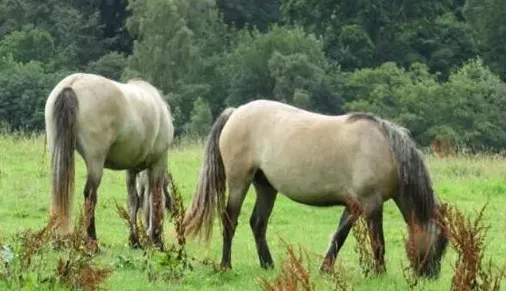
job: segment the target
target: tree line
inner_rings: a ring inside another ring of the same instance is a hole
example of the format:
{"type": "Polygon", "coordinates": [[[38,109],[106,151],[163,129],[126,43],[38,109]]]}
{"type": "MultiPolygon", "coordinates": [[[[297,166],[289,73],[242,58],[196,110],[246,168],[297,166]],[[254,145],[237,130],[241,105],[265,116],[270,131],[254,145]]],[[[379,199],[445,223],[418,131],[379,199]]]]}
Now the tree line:
{"type": "Polygon", "coordinates": [[[262,98],[282,101],[313,111],[328,114],[340,114],[350,111],[369,111],[405,125],[420,144],[427,145],[434,139],[449,138],[464,146],[476,149],[499,150],[506,147],[506,123],[502,117],[506,105],[506,2],[496,0],[372,0],[368,1],[274,0],[259,1],[245,0],[48,0],[43,3],[35,0],[3,0],[0,4],[0,121],[5,130],[39,131],[44,129],[44,103],[51,89],[67,74],[80,71],[100,74],[113,79],[123,81],[133,77],[140,77],[152,83],[163,91],[172,108],[177,135],[189,134],[199,136],[207,134],[214,119],[226,106],[238,106],[251,100],[262,98]]]}

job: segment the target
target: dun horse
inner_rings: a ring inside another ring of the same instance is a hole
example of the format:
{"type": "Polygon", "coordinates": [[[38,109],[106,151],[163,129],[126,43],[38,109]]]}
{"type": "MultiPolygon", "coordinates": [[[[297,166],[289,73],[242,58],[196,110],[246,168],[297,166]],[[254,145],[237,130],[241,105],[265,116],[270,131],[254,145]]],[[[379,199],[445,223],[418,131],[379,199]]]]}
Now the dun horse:
{"type": "Polygon", "coordinates": [[[260,264],[264,268],[271,267],[273,262],[266,239],[266,229],[278,192],[299,203],[316,206],[345,205],[344,211],[321,266],[322,272],[331,270],[338,254],[356,218],[352,213],[352,205],[360,205],[370,230],[376,262],[376,271],[380,273],[386,271],[384,258],[385,250],[382,220],[383,202],[393,198],[409,226],[409,244],[417,251],[415,256],[409,256],[418,275],[434,278],[439,276],[441,259],[447,244],[447,237],[435,220],[439,203],[434,193],[430,177],[422,156],[404,128],[370,114],[356,113],[339,116],[326,116],[306,111],[274,101],[257,100],[236,108],[225,109],[214,123],[205,147],[205,155],[193,201],[185,216],[184,224],[186,236],[202,235],[208,242],[212,234],[213,221],[218,210],[223,227],[223,245],[221,267],[231,269],[231,247],[241,207],[251,182],[256,190],[256,200],[250,220],[260,264]],[[229,190],[228,201],[225,196],[226,182],[229,190]]]}
{"type": "Polygon", "coordinates": [[[138,206],[138,195],[136,191],[136,175],[143,170],[148,170],[150,189],[152,190],[151,205],[152,209],[148,227],[149,236],[156,245],[162,247],[163,203],[162,187],[164,175],[167,169],[168,148],[173,139],[174,131],[169,106],[162,98],[158,90],[147,82],[139,80],[131,80],[126,83],[119,83],[101,76],[91,74],[77,73],[66,77],[57,84],[48,97],[45,108],[46,131],[49,149],[52,153],[51,167],[52,171],[52,214],[59,218],[61,223],[55,231],[55,235],[64,235],[69,233],[75,170],[74,150],[78,152],[85,161],[87,169],[87,180],[84,190],[87,233],[91,243],[96,246],[95,211],[97,200],[97,191],[101,182],[104,168],[115,170],[126,170],[126,181],[128,193],[130,219],[132,223],[129,240],[132,246],[138,246],[138,238],[135,231],[138,206]]]}

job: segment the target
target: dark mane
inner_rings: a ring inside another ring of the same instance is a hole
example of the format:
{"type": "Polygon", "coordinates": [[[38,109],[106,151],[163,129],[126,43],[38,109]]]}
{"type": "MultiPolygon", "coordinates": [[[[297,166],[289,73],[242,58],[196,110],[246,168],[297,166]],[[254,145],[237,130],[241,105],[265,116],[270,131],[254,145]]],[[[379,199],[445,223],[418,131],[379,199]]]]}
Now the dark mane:
{"type": "Polygon", "coordinates": [[[371,113],[361,112],[351,112],[353,113],[349,113],[349,115],[346,121],[353,122],[360,120],[367,120],[375,122],[379,122],[379,121],[378,117],[377,117],[371,113]]]}

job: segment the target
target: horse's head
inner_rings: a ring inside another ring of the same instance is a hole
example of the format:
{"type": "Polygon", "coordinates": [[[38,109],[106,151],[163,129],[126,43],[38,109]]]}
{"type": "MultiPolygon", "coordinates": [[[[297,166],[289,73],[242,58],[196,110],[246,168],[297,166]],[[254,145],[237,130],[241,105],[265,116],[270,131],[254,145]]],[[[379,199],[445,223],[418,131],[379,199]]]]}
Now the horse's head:
{"type": "Polygon", "coordinates": [[[417,274],[417,275],[433,279],[435,279],[439,277],[441,266],[441,261],[448,243],[448,239],[445,232],[439,224],[435,222],[430,222],[423,226],[415,224],[412,224],[409,230],[409,237],[406,243],[406,250],[410,261],[417,274]]]}

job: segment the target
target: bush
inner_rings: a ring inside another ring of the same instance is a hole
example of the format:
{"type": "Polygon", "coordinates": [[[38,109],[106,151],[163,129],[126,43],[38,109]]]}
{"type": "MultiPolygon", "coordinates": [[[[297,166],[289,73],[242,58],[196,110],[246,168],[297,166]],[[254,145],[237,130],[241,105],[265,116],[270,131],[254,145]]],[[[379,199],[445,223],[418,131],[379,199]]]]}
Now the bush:
{"type": "Polygon", "coordinates": [[[11,57],[0,60],[0,122],[7,122],[12,130],[26,130],[30,131],[37,130],[42,130],[44,127],[44,104],[50,92],[53,88],[63,76],[63,72],[55,73],[46,73],[41,62],[31,61],[25,64],[14,61],[11,57]]]}

